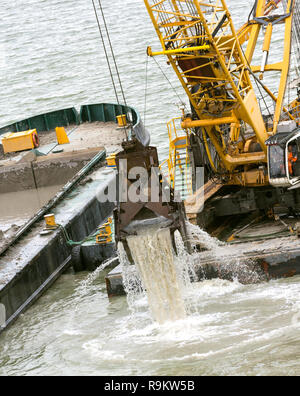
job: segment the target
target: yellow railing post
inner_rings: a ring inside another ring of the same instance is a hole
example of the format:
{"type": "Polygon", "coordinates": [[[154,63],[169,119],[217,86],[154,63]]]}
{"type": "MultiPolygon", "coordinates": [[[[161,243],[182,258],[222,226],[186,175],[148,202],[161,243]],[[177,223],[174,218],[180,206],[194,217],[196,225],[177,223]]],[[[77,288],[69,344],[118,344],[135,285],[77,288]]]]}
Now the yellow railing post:
{"type": "Polygon", "coordinates": [[[168,134],[169,136],[169,158],[162,163],[160,167],[161,170],[164,174],[164,168],[167,162],[168,166],[168,179],[172,188],[176,189],[176,169],[179,169],[181,177],[184,183],[184,190],[190,195],[193,193],[192,180],[190,161],[188,146],[189,143],[188,138],[189,130],[186,131],[181,128],[181,118],[179,117],[173,119],[167,123],[168,134]],[[176,123],[180,126],[177,129],[176,123]]]}

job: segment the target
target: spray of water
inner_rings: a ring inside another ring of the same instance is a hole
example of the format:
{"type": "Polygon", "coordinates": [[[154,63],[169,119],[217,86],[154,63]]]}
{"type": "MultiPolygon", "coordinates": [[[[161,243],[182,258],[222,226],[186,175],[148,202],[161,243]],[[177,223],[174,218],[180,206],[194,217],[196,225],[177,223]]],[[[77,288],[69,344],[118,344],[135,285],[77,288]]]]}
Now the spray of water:
{"type": "Polygon", "coordinates": [[[225,243],[223,243],[217,239],[212,237],[206,232],[199,227],[194,225],[190,222],[186,222],[187,231],[189,236],[190,241],[195,251],[197,246],[200,244],[202,248],[213,251],[213,252],[217,252],[219,248],[225,245],[225,243]]]}
{"type": "Polygon", "coordinates": [[[187,252],[179,231],[174,234],[176,249],[176,253],[174,250],[169,229],[150,229],[144,228],[139,230],[138,235],[128,237],[127,242],[135,265],[130,264],[123,244],[119,243],[118,249],[120,262],[122,266],[124,287],[127,295],[129,307],[132,313],[137,313],[140,307],[137,296],[143,295],[147,298],[150,311],[154,320],[160,324],[184,319],[198,310],[197,306],[194,300],[194,286],[199,277],[199,269],[202,265],[202,253],[199,253],[199,245],[205,252],[205,257],[213,260],[217,267],[220,278],[231,280],[244,281],[243,283],[254,283],[260,280],[260,275],[251,265],[251,260],[232,257],[230,248],[223,243],[212,237],[200,228],[187,223],[188,237],[195,252],[191,255],[187,252]]]}
{"type": "Polygon", "coordinates": [[[170,233],[170,229],[150,230],[145,229],[140,231],[139,235],[126,238],[126,239],[136,266],[130,265],[123,245],[120,243],[118,249],[120,262],[123,268],[123,281],[127,296],[129,306],[132,312],[136,312],[139,308],[136,303],[137,301],[137,295],[144,294],[147,298],[151,314],[154,320],[161,324],[171,321],[175,321],[185,319],[187,315],[191,313],[192,309],[188,297],[188,291],[192,281],[195,276],[191,258],[185,251],[183,242],[178,232],[175,236],[177,254],[174,252],[170,233]]]}
{"type": "Polygon", "coordinates": [[[130,311],[134,314],[138,309],[136,302],[136,296],[138,295],[145,294],[145,290],[143,289],[142,282],[140,275],[137,270],[137,268],[135,265],[131,265],[130,261],[128,259],[126,252],[124,248],[123,243],[119,242],[118,245],[118,251],[119,261],[122,267],[122,274],[123,286],[127,296],[127,300],[130,311]]]}
{"type": "Polygon", "coordinates": [[[87,293],[89,286],[90,286],[96,281],[106,268],[113,264],[116,260],[116,256],[107,260],[100,265],[95,271],[91,273],[82,281],[80,283],[79,288],[78,286],[77,291],[80,295],[84,295],[87,293]]]}
{"type": "Polygon", "coordinates": [[[186,312],[174,260],[174,256],[171,237],[169,229],[164,229],[156,232],[143,234],[127,238],[128,243],[133,259],[137,266],[138,271],[142,280],[143,287],[146,292],[150,309],[153,317],[158,323],[162,324],[168,321],[173,321],[182,319],[186,317],[186,312]]]}
{"type": "Polygon", "coordinates": [[[201,266],[203,259],[202,255],[196,252],[200,245],[200,248],[207,251],[205,255],[206,261],[211,260],[214,264],[220,278],[228,280],[236,280],[242,283],[258,283],[265,279],[265,276],[255,262],[241,252],[239,248],[235,250],[234,246],[229,247],[228,245],[212,237],[202,229],[188,222],[187,225],[187,229],[192,245],[194,248],[194,262],[197,263],[197,267],[201,270],[201,266]]]}

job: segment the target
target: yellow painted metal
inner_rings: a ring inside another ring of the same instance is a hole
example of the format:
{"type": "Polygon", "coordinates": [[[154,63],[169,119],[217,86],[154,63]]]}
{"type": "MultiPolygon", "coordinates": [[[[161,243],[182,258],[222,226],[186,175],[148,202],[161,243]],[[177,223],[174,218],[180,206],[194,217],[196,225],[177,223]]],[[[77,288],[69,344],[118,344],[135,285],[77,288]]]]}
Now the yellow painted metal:
{"type": "Polygon", "coordinates": [[[46,224],[46,228],[50,229],[58,227],[57,226],[55,218],[55,215],[54,214],[50,214],[45,216],[44,217],[46,224]]]}
{"type": "Polygon", "coordinates": [[[229,124],[237,122],[237,119],[234,117],[225,117],[223,118],[217,118],[198,120],[194,120],[194,121],[189,118],[186,118],[181,124],[183,129],[190,129],[200,127],[215,126],[220,125],[229,124]]]}
{"type": "MultiPolygon", "coordinates": [[[[265,67],[265,72],[268,71],[280,71],[281,73],[283,66],[283,62],[280,62],[272,64],[267,64],[265,67]]],[[[257,73],[260,72],[261,68],[261,66],[251,66],[251,69],[253,73],[257,73]]]]}
{"type": "Polygon", "coordinates": [[[71,143],[70,142],[64,127],[57,127],[56,130],[57,141],[59,145],[67,144],[71,143]]]}
{"type": "Polygon", "coordinates": [[[242,45],[250,40],[251,34],[253,30],[253,25],[248,24],[250,23],[245,23],[237,32],[237,35],[239,39],[240,45],[242,45]]]}
{"type": "Polygon", "coordinates": [[[265,7],[265,14],[267,15],[272,11],[278,9],[279,5],[273,0],[268,0],[265,7]]]}
{"type": "MultiPolygon", "coordinates": [[[[254,54],[261,29],[261,25],[257,23],[253,23],[253,21],[249,21],[248,26],[251,26],[251,32],[245,54],[245,56],[249,64],[252,62],[253,56],[254,54]]],[[[265,11],[266,0],[258,0],[256,4],[256,8],[255,13],[256,17],[264,15],[265,11]]]]}
{"type": "Polygon", "coordinates": [[[202,134],[206,151],[210,164],[214,172],[217,173],[217,169],[216,168],[214,162],[212,158],[211,152],[209,148],[205,130],[203,127],[202,132],[202,134]]]}
{"type": "MultiPolygon", "coordinates": [[[[186,189],[190,197],[193,193],[192,179],[188,175],[193,170],[189,169],[190,161],[188,150],[188,138],[192,130],[188,131],[187,139],[177,127],[176,129],[176,122],[180,122],[181,118],[175,118],[168,123],[169,143],[169,158],[162,163],[160,167],[161,171],[167,178],[172,188],[176,189],[176,169],[179,168],[182,174],[186,176],[186,189]],[[181,157],[183,152],[186,156],[186,160],[182,162],[181,157]],[[182,144],[178,145],[181,140],[182,144]]],[[[232,174],[227,184],[246,186],[264,186],[268,185],[268,177],[264,174],[263,170],[258,169],[243,172],[239,172],[232,174]]],[[[221,160],[226,163],[231,170],[239,166],[247,166],[258,163],[265,164],[267,160],[264,153],[246,153],[236,156],[229,156],[223,151],[221,160]]],[[[214,172],[218,172],[213,161],[206,134],[211,140],[215,139],[214,134],[211,134],[212,127],[202,128],[203,139],[205,148],[209,161],[214,172]]],[[[220,143],[213,141],[215,147],[220,143]]]]}
{"type": "Polygon", "coordinates": [[[112,218],[109,218],[108,221],[99,228],[99,232],[97,236],[96,235],[96,240],[97,244],[104,244],[111,243],[112,241],[112,218]]]}
{"type": "Polygon", "coordinates": [[[124,115],[121,115],[117,116],[117,120],[119,127],[126,127],[127,125],[127,116],[123,114],[124,115]]]}
{"type": "Polygon", "coordinates": [[[3,135],[2,136],[2,141],[3,149],[5,154],[7,153],[18,152],[35,148],[34,140],[34,135],[38,135],[36,129],[32,129],[34,130],[30,130],[16,133],[7,133],[3,135]]]}
{"type": "MultiPolygon", "coordinates": [[[[277,71],[281,73],[278,91],[278,95],[276,99],[276,106],[274,114],[273,127],[273,134],[277,133],[277,128],[281,117],[286,90],[288,76],[290,65],[290,60],[292,36],[293,10],[294,0],[288,0],[285,12],[286,17],[285,19],[281,17],[279,12],[277,16],[267,17],[271,10],[278,8],[278,5],[271,0],[258,0],[256,4],[255,16],[258,18],[263,18],[267,27],[267,31],[265,37],[265,43],[263,50],[269,48],[269,52],[272,52],[272,46],[268,47],[271,42],[271,28],[270,24],[272,23],[274,30],[274,25],[279,18],[281,18],[281,23],[285,25],[285,30],[283,42],[283,52],[281,61],[273,65],[266,64],[264,68],[264,72],[271,71],[277,71]]],[[[262,25],[256,21],[250,20],[248,24],[241,29],[240,36],[241,41],[249,37],[248,44],[245,54],[248,63],[253,71],[254,72],[261,72],[261,66],[252,65],[252,60],[257,44],[262,25]],[[244,34],[242,32],[248,32],[251,31],[250,35],[244,34]]],[[[273,93],[269,97],[276,97],[273,93]]],[[[277,47],[275,51],[279,51],[277,47]]]]}
{"type": "Polygon", "coordinates": [[[112,168],[116,168],[116,155],[118,154],[114,153],[112,154],[106,158],[107,164],[107,166],[112,168]]]}
{"type": "Polygon", "coordinates": [[[265,69],[268,62],[268,60],[270,49],[271,42],[273,30],[273,23],[271,22],[270,21],[266,29],[263,47],[263,57],[260,72],[261,72],[260,76],[260,80],[263,80],[265,69]]]}
{"type": "Polygon", "coordinates": [[[167,123],[169,142],[169,158],[160,165],[160,168],[162,172],[167,178],[171,187],[175,189],[178,187],[178,183],[184,184],[184,199],[193,193],[192,176],[191,161],[189,153],[189,136],[180,126],[181,122],[181,118],[178,117],[173,119],[167,123]]]}
{"type": "MultiPolygon", "coordinates": [[[[290,62],[291,34],[293,11],[293,0],[288,0],[285,17],[278,14],[269,16],[270,12],[279,6],[271,0],[256,0],[254,12],[255,20],[251,20],[236,32],[225,0],[212,0],[208,3],[195,0],[144,0],[147,9],[162,46],[163,51],[154,53],[148,48],[148,55],[166,55],[168,62],[173,68],[187,95],[193,108],[193,119],[183,119],[181,126],[186,129],[187,138],[191,127],[197,135],[202,134],[202,139],[213,171],[218,174],[216,166],[221,167],[221,174],[227,174],[228,184],[251,185],[264,185],[269,182],[262,172],[260,166],[267,163],[266,147],[265,142],[269,137],[269,125],[267,130],[260,106],[250,78],[252,73],[276,71],[281,73],[280,84],[277,97],[265,86],[265,90],[276,104],[273,132],[275,133],[283,110],[287,112],[287,117],[293,119],[294,115],[283,107],[283,103],[290,62]],[[272,50],[272,32],[277,21],[284,25],[285,31],[283,58],[275,64],[268,64],[268,55],[272,50]],[[267,26],[263,49],[264,58],[261,67],[252,64],[262,26],[267,26]],[[243,133],[252,129],[254,133],[252,137],[262,147],[262,152],[249,153],[246,146],[249,135],[246,140],[243,133]],[[218,165],[213,162],[209,144],[213,144],[219,159],[218,165]],[[245,53],[241,46],[247,45],[245,53]]],[[[163,164],[172,170],[176,158],[170,144],[170,155],[168,161],[163,164]]]]}
{"type": "Polygon", "coordinates": [[[272,35],[273,31],[273,24],[270,22],[267,27],[266,31],[265,36],[263,47],[263,51],[265,51],[269,52],[270,48],[272,35]]]}
{"type": "Polygon", "coordinates": [[[288,109],[285,108],[283,109],[289,118],[295,120],[298,126],[300,126],[300,101],[297,99],[295,99],[291,104],[290,102],[288,109]]]}
{"type": "MultiPolygon", "coordinates": [[[[234,140],[238,140],[240,128],[236,128],[237,121],[241,120],[250,125],[253,129],[265,153],[266,149],[264,144],[268,137],[258,103],[250,93],[253,89],[248,70],[248,66],[244,57],[230,14],[224,0],[211,1],[209,5],[195,0],[175,0],[171,2],[164,0],[157,3],[156,1],[144,0],[152,21],[158,34],[164,50],[180,50],[184,48],[190,48],[190,53],[186,54],[175,53],[166,55],[182,84],[199,119],[203,124],[220,125],[216,120],[222,118],[230,123],[235,119],[233,129],[235,128],[234,140]],[[191,51],[197,47],[195,43],[202,44],[209,44],[211,49],[204,51],[191,51]],[[257,114],[254,119],[251,112],[257,114]],[[249,98],[251,102],[251,108],[249,108],[249,98]]],[[[221,158],[223,155],[223,147],[217,144],[216,149],[221,158]]],[[[225,163],[226,170],[231,171],[232,167],[225,163]]]]}
{"type": "Polygon", "coordinates": [[[206,51],[210,49],[210,46],[208,45],[203,45],[201,46],[196,46],[188,48],[183,48],[172,50],[168,50],[157,52],[153,52],[150,46],[147,49],[147,54],[151,57],[162,55],[166,55],[183,54],[191,52],[200,51],[206,51]]]}
{"type": "Polygon", "coordinates": [[[284,48],[284,56],[283,65],[280,82],[276,106],[274,115],[273,130],[274,135],[277,131],[278,125],[279,123],[284,101],[288,77],[290,66],[291,46],[292,42],[292,27],[293,15],[292,10],[293,0],[289,0],[287,6],[287,14],[290,13],[290,16],[286,20],[285,25],[284,48]]]}
{"type": "Polygon", "coordinates": [[[265,175],[264,170],[255,169],[254,170],[250,170],[238,173],[232,174],[228,182],[226,183],[229,185],[239,185],[245,187],[260,187],[269,185],[269,180],[267,175],[265,175]]]}
{"type": "Polygon", "coordinates": [[[235,239],[235,234],[232,234],[227,240],[228,244],[230,242],[233,242],[235,239]]]}

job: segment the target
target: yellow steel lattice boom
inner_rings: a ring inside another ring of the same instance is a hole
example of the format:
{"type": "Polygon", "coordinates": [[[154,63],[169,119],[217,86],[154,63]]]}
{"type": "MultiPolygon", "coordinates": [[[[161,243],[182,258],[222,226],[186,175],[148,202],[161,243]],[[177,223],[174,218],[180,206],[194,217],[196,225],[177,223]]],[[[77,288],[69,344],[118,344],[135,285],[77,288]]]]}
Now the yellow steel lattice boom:
{"type": "MultiPolygon", "coordinates": [[[[204,2],[197,0],[144,0],[145,4],[162,46],[162,51],[154,51],[148,47],[148,56],[165,55],[175,71],[190,101],[193,114],[185,117],[181,126],[185,129],[201,129],[201,134],[212,143],[220,160],[222,172],[228,174],[230,183],[247,185],[267,184],[268,180],[258,167],[267,162],[267,149],[265,143],[269,136],[259,103],[251,81],[251,76],[259,71],[262,80],[265,71],[274,70],[281,72],[279,92],[277,97],[265,86],[265,90],[275,104],[273,133],[276,132],[282,111],[290,61],[292,15],[294,0],[288,0],[286,14],[274,16],[269,14],[278,7],[280,0],[257,0],[253,9],[254,20],[249,21],[237,34],[225,0],[209,0],[204,2]],[[285,40],[283,61],[275,65],[268,65],[268,58],[273,30],[276,23],[285,23],[285,40]],[[263,61],[260,68],[251,64],[262,26],[266,27],[265,39],[263,49],[263,61]],[[252,175],[255,164],[258,172],[250,180],[245,174],[251,166],[252,175]],[[250,152],[251,143],[260,145],[262,151],[250,152]],[[247,43],[245,53],[241,46],[247,43]],[[244,136],[246,130],[249,136],[244,136]],[[248,131],[253,131],[250,137],[248,131]]],[[[292,118],[292,114],[287,115],[292,118]]]]}
{"type": "MultiPolygon", "coordinates": [[[[236,167],[245,163],[245,158],[238,158],[223,147],[220,143],[215,126],[229,123],[232,130],[231,137],[232,141],[237,142],[240,135],[240,119],[252,127],[263,148],[268,136],[256,97],[252,85],[244,56],[230,14],[224,1],[218,0],[207,3],[194,0],[164,0],[159,2],[144,0],[161,42],[163,49],[182,84],[200,121],[200,125],[188,119],[184,125],[187,128],[200,126],[205,128],[227,170],[231,171],[236,167]]],[[[262,153],[259,160],[264,161],[266,156],[262,153]]]]}

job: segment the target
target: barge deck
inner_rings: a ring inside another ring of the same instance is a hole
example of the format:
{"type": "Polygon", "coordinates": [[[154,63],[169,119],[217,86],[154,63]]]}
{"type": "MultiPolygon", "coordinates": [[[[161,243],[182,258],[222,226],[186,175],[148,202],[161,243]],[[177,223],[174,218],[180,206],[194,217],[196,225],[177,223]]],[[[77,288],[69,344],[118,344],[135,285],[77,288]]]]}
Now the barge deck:
{"type": "MultiPolygon", "coordinates": [[[[58,111],[19,122],[0,129],[0,134],[17,131],[36,128],[40,136],[56,138],[54,131],[57,126],[66,128],[70,139],[70,144],[58,146],[61,153],[54,153],[57,144],[54,139],[38,149],[40,155],[33,159],[29,156],[29,166],[20,160],[20,155],[12,155],[8,160],[12,164],[0,166],[0,177],[11,171],[15,178],[12,185],[25,190],[26,186],[20,185],[16,178],[24,178],[24,168],[30,167],[31,177],[34,181],[34,188],[39,182],[48,184],[60,182],[66,178],[68,183],[51,201],[13,235],[11,240],[4,240],[5,236],[2,232],[2,245],[0,252],[0,333],[10,325],[54,283],[57,278],[71,266],[78,257],[74,257],[74,245],[81,244],[101,226],[113,212],[115,202],[104,202],[98,198],[104,195],[110,183],[115,183],[116,174],[113,169],[107,168],[105,159],[108,154],[119,150],[126,134],[124,128],[119,129],[116,123],[116,117],[125,113],[130,120],[129,138],[135,137],[145,144],[149,143],[149,136],[144,128],[139,115],[134,109],[123,106],[108,104],[82,106],[79,116],[75,109],[58,111]],[[45,224],[43,215],[53,213],[59,227],[51,232],[44,234],[45,224]],[[14,167],[23,167],[23,174],[16,175],[14,167]],[[73,158],[80,155],[82,160],[77,163],[73,158]],[[70,166],[71,173],[66,172],[66,166],[70,166]],[[41,174],[34,172],[37,165],[41,174]],[[57,170],[55,174],[49,163],[57,170]]],[[[115,244],[100,245],[96,243],[89,246],[84,246],[80,255],[89,261],[97,259],[99,264],[114,255],[115,244]]],[[[27,189],[33,187],[28,183],[27,189]]],[[[26,153],[21,156],[28,157],[26,153]]]]}

